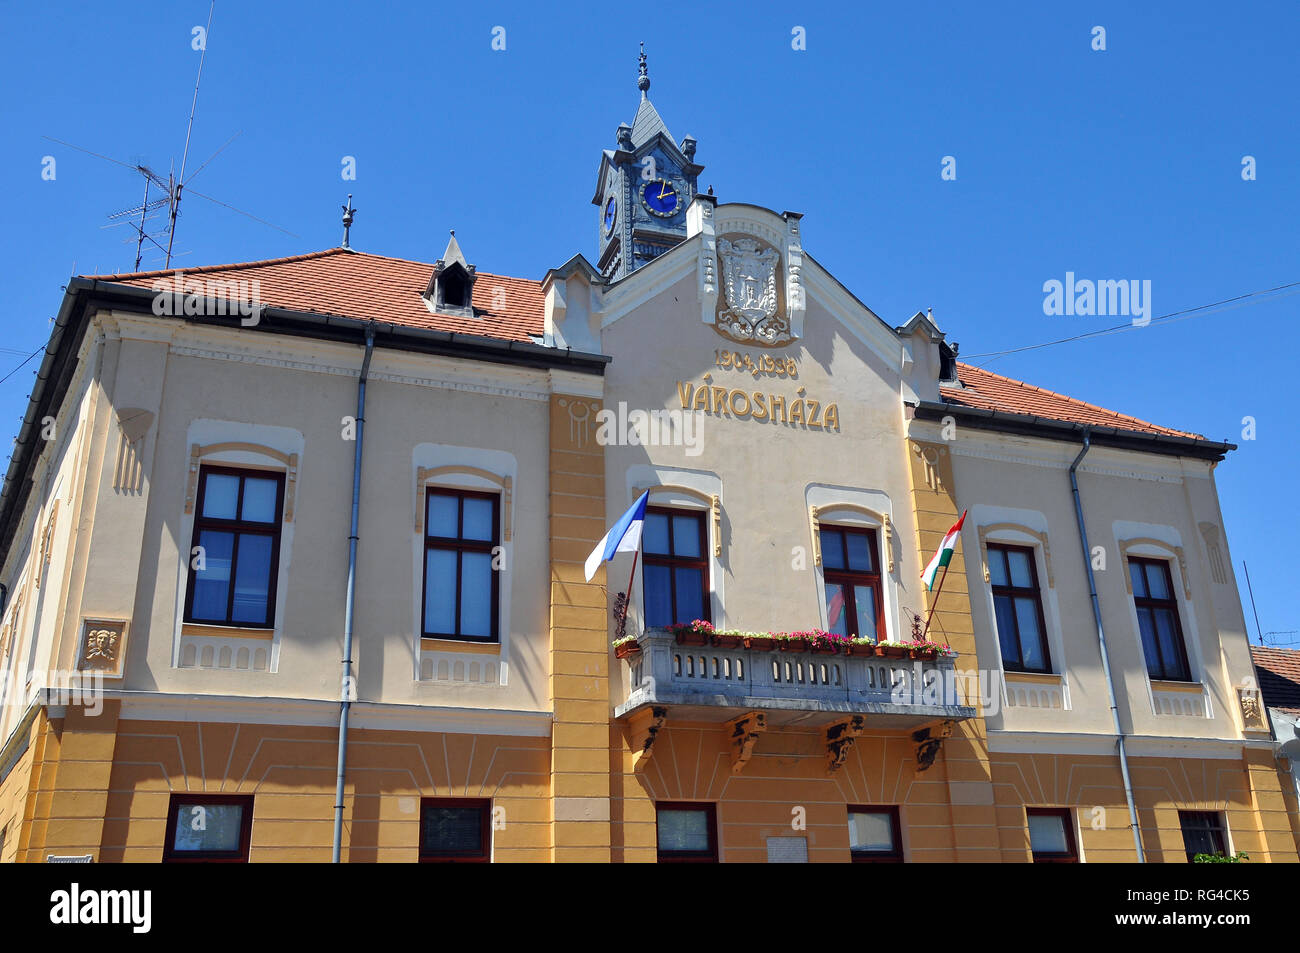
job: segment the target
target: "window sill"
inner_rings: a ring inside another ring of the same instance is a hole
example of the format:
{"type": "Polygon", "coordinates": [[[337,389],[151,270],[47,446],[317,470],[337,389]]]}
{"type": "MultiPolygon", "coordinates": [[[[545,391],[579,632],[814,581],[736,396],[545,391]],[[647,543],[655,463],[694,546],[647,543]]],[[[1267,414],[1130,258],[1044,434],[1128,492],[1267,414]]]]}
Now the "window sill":
{"type": "Polygon", "coordinates": [[[1011,708],[1026,708],[1054,710],[1066,710],[1070,707],[1064,674],[1036,673],[1005,671],[1004,676],[1007,704],[1011,708]]]}
{"type": "Polygon", "coordinates": [[[1203,694],[1203,688],[1202,683],[1191,681],[1157,680],[1151,678],[1150,683],[1153,691],[1162,692],[1179,692],[1191,694],[1203,694]]]}
{"type": "Polygon", "coordinates": [[[256,628],[190,623],[183,623],[181,633],[185,637],[244,638],[272,641],[274,637],[274,628],[256,628]]]}
{"type": "Polygon", "coordinates": [[[441,651],[460,652],[468,654],[500,655],[500,642],[477,642],[421,637],[421,649],[427,651],[441,651]]]}

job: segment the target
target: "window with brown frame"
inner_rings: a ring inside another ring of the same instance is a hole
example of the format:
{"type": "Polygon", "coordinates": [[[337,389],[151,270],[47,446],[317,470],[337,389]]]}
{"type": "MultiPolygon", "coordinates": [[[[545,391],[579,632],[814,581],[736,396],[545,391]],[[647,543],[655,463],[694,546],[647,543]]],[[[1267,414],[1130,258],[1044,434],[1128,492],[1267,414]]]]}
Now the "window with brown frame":
{"type": "Polygon", "coordinates": [[[658,861],[662,863],[718,863],[716,810],[714,804],[695,802],[656,802],[658,861]]]}
{"type": "Polygon", "coordinates": [[[877,535],[873,529],[826,525],[820,525],[819,533],[825,588],[828,632],[844,636],[881,639],[885,637],[884,615],[877,535]]]}
{"type": "Polygon", "coordinates": [[[660,627],[699,619],[711,621],[707,543],[704,514],[698,511],[647,506],[642,537],[643,602],[647,627],[660,627]]]}
{"type": "Polygon", "coordinates": [[[430,486],[426,498],[425,549],[422,616],[424,637],[489,642],[498,641],[499,601],[499,571],[494,552],[499,542],[499,496],[491,493],[430,486]]]}
{"type": "Polygon", "coordinates": [[[206,862],[247,863],[249,858],[254,799],[253,795],[173,794],[170,801],[165,833],[163,861],[171,863],[184,862],[206,862]]]}
{"type": "Polygon", "coordinates": [[[1182,633],[1177,602],[1168,561],[1135,557],[1128,558],[1130,577],[1144,655],[1150,678],[1158,680],[1190,681],[1191,677],[1182,633]]]}
{"type": "Polygon", "coordinates": [[[1052,672],[1034,550],[1028,547],[997,544],[987,544],[987,559],[995,612],[995,618],[1003,665],[1007,671],[1045,673],[1052,672]]]}
{"type": "Polygon", "coordinates": [[[1227,832],[1223,814],[1218,812],[1198,811],[1179,811],[1180,824],[1188,863],[1193,863],[1196,854],[1221,855],[1227,856],[1228,851],[1227,832]]]}
{"type": "Polygon", "coordinates": [[[421,802],[419,858],[422,863],[435,862],[485,863],[491,860],[491,801],[486,799],[425,798],[421,802]]]}
{"type": "Polygon", "coordinates": [[[899,809],[896,805],[880,806],[849,806],[848,811],[849,841],[852,861],[856,863],[900,863],[904,860],[899,809]]]}
{"type": "Polygon", "coordinates": [[[1071,811],[1067,808],[1026,808],[1028,830],[1033,863],[1078,863],[1071,811]]]}
{"type": "Polygon", "coordinates": [[[280,472],[203,465],[199,476],[184,621],[193,623],[262,628],[274,627],[284,491],[284,474],[280,472]]]}

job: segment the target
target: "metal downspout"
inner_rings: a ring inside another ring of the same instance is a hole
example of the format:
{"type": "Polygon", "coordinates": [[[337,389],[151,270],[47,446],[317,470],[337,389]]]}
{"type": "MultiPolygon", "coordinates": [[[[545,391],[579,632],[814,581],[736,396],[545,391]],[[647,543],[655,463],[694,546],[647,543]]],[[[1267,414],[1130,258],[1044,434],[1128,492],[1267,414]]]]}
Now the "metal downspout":
{"type": "Polygon", "coordinates": [[[1091,600],[1102,664],[1115,734],[1126,799],[1138,862],[1146,863],[1128,764],[1124,733],[1120,721],[1104,632],[1099,601],[1076,472],[1078,466],[1090,449],[1090,430],[1085,427],[1083,433],[1083,446],[1068,470],[1074,502],[1085,567],[1087,572],[1091,600]]]}
{"type": "Polygon", "coordinates": [[[352,674],[352,659],[356,573],[366,388],[374,341],[374,321],[367,326],[364,358],[358,384],[354,462],[344,627],[344,649],[342,663],[337,770],[333,836],[332,863],[340,863],[345,789],[345,778],[350,705],[355,696],[352,674]]]}

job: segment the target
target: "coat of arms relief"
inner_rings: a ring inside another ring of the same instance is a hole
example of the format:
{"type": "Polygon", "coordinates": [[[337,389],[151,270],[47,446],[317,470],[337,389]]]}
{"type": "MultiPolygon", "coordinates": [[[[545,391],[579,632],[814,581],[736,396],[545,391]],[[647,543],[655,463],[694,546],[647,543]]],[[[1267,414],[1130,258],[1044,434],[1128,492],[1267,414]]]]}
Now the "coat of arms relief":
{"type": "Polygon", "coordinates": [[[723,238],[717,241],[718,256],[721,262],[723,295],[716,318],[716,329],[725,336],[735,341],[771,347],[787,344],[794,339],[788,319],[781,312],[777,275],[780,252],[752,238],[740,238],[733,241],[723,238]]]}

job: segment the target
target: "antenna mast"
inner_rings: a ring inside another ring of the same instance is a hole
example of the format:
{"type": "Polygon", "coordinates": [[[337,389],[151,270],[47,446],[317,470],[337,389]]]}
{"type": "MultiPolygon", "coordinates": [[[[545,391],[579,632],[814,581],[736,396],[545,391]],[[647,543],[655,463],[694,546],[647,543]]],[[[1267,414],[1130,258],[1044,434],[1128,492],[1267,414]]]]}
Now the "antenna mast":
{"type": "Polygon", "coordinates": [[[203,44],[189,118],[180,172],[172,187],[168,244],[166,254],[165,269],[169,271],[176,225],[185,176],[185,170],[201,78],[215,5],[215,0],[211,0],[208,23],[205,30],[203,44]]]}

